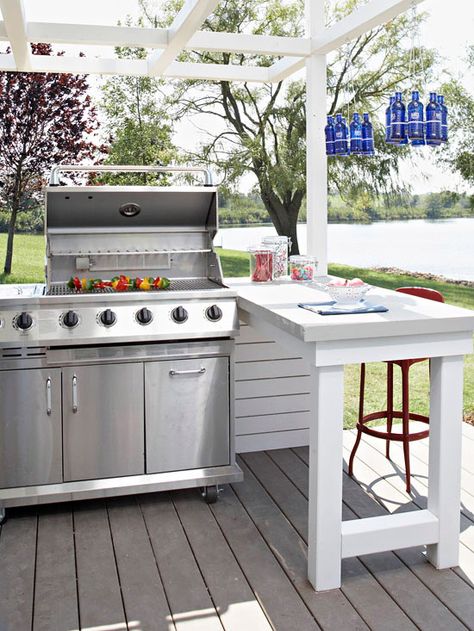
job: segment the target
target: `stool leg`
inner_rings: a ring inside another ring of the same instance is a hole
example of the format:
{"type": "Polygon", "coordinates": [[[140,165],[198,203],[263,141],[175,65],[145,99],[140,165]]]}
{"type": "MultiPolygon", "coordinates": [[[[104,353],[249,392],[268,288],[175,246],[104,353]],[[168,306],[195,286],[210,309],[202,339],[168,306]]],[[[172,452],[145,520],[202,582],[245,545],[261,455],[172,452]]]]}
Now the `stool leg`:
{"type": "Polygon", "coordinates": [[[358,448],[361,438],[362,432],[360,426],[362,422],[364,408],[365,380],[366,368],[365,363],[361,364],[360,380],[359,403],[359,421],[357,427],[357,435],[355,443],[350,455],[348,471],[350,477],[352,477],[353,473],[353,464],[356,452],[358,448]]]}
{"type": "Polygon", "coordinates": [[[409,365],[403,365],[402,368],[402,425],[403,447],[406,476],[406,488],[407,494],[411,492],[410,466],[409,437],[409,365]]]}
{"type": "MultiPolygon", "coordinates": [[[[388,361],[387,366],[387,433],[391,432],[392,428],[393,416],[393,363],[388,361]]],[[[390,460],[390,439],[386,439],[386,458],[390,460]]]]}

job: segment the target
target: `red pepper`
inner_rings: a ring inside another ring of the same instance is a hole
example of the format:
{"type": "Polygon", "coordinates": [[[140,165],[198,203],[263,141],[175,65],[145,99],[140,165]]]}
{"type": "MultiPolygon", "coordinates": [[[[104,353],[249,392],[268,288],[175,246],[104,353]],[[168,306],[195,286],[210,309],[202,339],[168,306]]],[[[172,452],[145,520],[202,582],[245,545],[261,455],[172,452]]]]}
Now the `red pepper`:
{"type": "Polygon", "coordinates": [[[73,280],[74,286],[76,290],[82,290],[82,285],[81,281],[78,277],[74,277],[73,280]]]}

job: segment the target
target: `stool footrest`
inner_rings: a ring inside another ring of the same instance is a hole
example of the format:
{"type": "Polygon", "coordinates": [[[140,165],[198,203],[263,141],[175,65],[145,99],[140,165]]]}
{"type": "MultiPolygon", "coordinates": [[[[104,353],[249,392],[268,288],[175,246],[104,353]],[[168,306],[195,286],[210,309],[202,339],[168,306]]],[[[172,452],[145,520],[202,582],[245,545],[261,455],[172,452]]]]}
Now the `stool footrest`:
{"type": "MultiPolygon", "coordinates": [[[[375,420],[386,419],[389,414],[387,410],[383,411],[378,411],[364,416],[357,422],[357,428],[363,433],[378,438],[399,441],[407,440],[410,441],[414,441],[426,438],[429,434],[429,429],[408,434],[407,436],[397,432],[390,432],[367,427],[366,424],[375,420]]],[[[414,413],[409,413],[409,419],[413,421],[418,421],[429,425],[429,417],[414,413]]],[[[403,419],[403,414],[399,411],[393,411],[391,414],[392,418],[403,419]]]]}

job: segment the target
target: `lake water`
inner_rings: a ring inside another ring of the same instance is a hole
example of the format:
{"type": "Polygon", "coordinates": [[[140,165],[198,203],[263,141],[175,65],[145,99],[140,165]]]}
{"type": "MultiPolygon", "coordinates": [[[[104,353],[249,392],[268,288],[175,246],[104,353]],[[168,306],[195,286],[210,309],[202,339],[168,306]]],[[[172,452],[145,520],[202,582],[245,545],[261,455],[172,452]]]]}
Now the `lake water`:
{"type": "MultiPolygon", "coordinates": [[[[329,261],[363,267],[396,267],[409,271],[431,273],[454,279],[474,280],[474,218],[458,218],[442,220],[419,220],[380,222],[369,224],[329,224],[328,243],[329,261]]],[[[277,234],[271,225],[263,226],[221,227],[214,243],[228,249],[245,250],[248,246],[259,242],[263,236],[277,234]]],[[[298,227],[298,236],[300,249],[304,254],[306,243],[306,225],[301,223],[298,227]]]]}

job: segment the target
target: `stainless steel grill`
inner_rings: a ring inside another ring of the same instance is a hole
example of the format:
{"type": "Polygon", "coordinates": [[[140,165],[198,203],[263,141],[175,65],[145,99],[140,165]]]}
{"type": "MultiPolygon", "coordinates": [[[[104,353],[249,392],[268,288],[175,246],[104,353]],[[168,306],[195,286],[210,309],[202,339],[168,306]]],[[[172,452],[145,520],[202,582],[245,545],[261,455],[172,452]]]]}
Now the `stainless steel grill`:
{"type": "Polygon", "coordinates": [[[216,498],[216,484],[238,481],[243,476],[235,461],[233,438],[233,338],[239,327],[235,291],[224,286],[220,261],[212,246],[217,229],[217,192],[206,175],[206,186],[172,187],[58,186],[58,167],[46,192],[46,284],[28,293],[22,292],[0,299],[0,441],[9,457],[0,460],[0,521],[5,506],[56,501],[198,486],[206,488],[209,501],[216,498]],[[117,292],[108,287],[91,291],[71,290],[67,284],[71,277],[108,280],[122,273],[132,278],[165,277],[171,281],[168,289],[117,292]]]}

